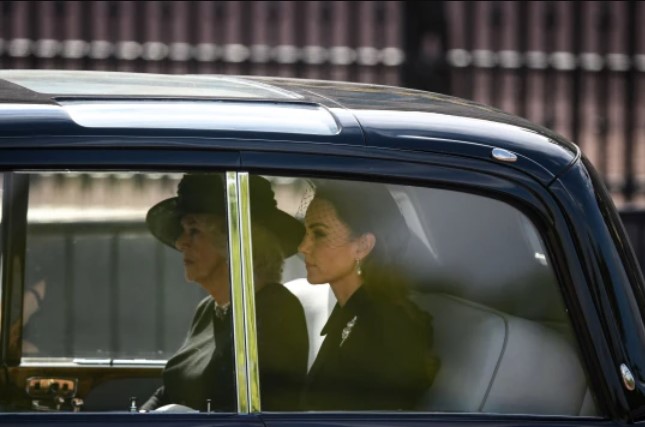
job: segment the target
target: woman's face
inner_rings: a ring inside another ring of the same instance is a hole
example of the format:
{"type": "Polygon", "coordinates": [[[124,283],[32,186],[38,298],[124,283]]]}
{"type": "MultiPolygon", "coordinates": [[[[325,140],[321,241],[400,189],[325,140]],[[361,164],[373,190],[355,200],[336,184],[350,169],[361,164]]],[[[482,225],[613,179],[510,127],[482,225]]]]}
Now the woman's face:
{"type": "Polygon", "coordinates": [[[313,284],[340,283],[348,279],[355,279],[357,275],[355,268],[357,258],[361,258],[357,239],[353,239],[349,228],[338,217],[332,204],[326,200],[314,198],[307,210],[305,218],[305,235],[298,249],[304,255],[308,281],[313,284]]]}
{"type": "Polygon", "coordinates": [[[223,219],[218,216],[205,214],[186,214],[181,220],[182,232],[175,242],[176,248],[182,252],[186,280],[198,283],[205,286],[228,277],[227,250],[227,238],[223,230],[223,219]]]}

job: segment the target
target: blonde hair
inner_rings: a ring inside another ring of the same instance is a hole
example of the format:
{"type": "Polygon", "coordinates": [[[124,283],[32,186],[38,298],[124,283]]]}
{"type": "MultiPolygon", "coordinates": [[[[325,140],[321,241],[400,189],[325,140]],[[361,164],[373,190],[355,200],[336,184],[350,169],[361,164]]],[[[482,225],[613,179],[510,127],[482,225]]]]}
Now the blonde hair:
{"type": "Polygon", "coordinates": [[[267,228],[260,224],[252,223],[252,235],[254,275],[256,290],[267,284],[272,283],[280,283],[283,269],[284,257],[278,238],[267,228]]]}
{"type": "MultiPolygon", "coordinates": [[[[257,290],[269,283],[280,283],[282,275],[284,256],[278,239],[273,232],[261,224],[257,223],[252,223],[253,268],[255,285],[257,290]]],[[[220,220],[220,216],[207,214],[200,217],[207,229],[214,234],[221,233],[226,237],[226,226],[224,221],[220,220]]],[[[228,242],[226,238],[224,239],[215,239],[215,245],[221,252],[224,257],[228,257],[228,242]]]]}

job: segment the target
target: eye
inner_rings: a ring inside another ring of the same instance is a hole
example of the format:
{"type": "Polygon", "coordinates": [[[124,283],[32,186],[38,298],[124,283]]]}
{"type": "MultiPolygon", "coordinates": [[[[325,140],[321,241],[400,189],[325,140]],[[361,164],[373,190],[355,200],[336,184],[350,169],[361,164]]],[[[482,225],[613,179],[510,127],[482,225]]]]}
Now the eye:
{"type": "Polygon", "coordinates": [[[311,236],[314,240],[318,240],[327,237],[327,232],[323,229],[320,227],[316,225],[313,226],[306,229],[306,233],[310,238],[311,236]]]}

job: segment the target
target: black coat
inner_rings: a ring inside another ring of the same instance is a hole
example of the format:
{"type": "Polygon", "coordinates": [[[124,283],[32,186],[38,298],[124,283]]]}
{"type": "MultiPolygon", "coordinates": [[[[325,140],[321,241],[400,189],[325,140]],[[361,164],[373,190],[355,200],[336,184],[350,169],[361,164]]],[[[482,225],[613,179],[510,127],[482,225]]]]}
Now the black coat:
{"type": "Polygon", "coordinates": [[[423,393],[431,384],[439,362],[432,354],[432,329],[430,317],[408,302],[395,303],[370,293],[363,286],[354,293],[343,307],[336,305],[321,334],[326,336],[314,363],[308,375],[302,401],[304,410],[387,410],[412,409],[423,393]]]}
{"type": "MultiPolygon", "coordinates": [[[[151,410],[170,403],[182,404],[198,410],[206,410],[206,399],[211,399],[211,409],[215,411],[236,411],[235,369],[233,355],[232,322],[231,309],[221,320],[214,315],[214,300],[209,296],[198,305],[188,336],[181,348],[167,363],[163,373],[163,384],[141,408],[151,410]]],[[[271,284],[262,288],[256,295],[258,346],[262,408],[266,410],[290,410],[298,408],[299,396],[307,370],[308,340],[304,311],[298,299],[280,284],[271,284]]]]}

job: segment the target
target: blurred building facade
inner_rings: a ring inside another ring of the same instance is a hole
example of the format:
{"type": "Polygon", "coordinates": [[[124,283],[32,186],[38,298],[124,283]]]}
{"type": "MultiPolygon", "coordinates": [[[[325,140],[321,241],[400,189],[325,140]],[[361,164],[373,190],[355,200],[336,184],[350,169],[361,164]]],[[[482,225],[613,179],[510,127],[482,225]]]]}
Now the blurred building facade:
{"type": "Polygon", "coordinates": [[[550,127],[577,143],[603,176],[618,206],[624,209],[645,208],[645,25],[645,2],[629,1],[429,1],[425,2],[369,1],[2,1],[0,5],[0,68],[50,68],[111,70],[162,73],[211,73],[292,76],[317,79],[333,79],[398,85],[446,93],[488,104],[550,127]]]}

